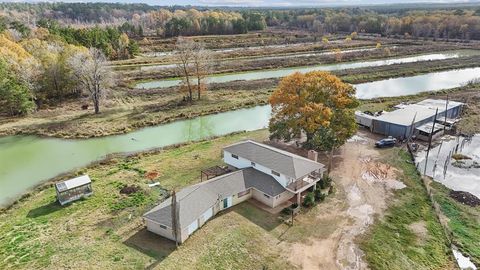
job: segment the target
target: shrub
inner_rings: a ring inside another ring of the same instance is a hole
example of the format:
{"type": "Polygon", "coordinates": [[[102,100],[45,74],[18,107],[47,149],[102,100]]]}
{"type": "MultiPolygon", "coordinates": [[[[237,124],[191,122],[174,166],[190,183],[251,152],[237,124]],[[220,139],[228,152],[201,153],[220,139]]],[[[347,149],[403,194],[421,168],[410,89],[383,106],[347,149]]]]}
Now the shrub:
{"type": "Polygon", "coordinates": [[[328,191],[328,193],[329,195],[334,193],[334,187],[332,186],[331,185],[328,191]]]}
{"type": "Polygon", "coordinates": [[[326,175],[324,175],[324,176],[318,183],[317,188],[318,186],[322,189],[324,189],[330,187],[331,185],[332,180],[330,176],[326,175]]]}
{"type": "Polygon", "coordinates": [[[283,209],[282,208],[281,214],[288,215],[290,215],[292,212],[293,211],[291,207],[287,207],[283,209]]]}
{"type": "Polygon", "coordinates": [[[306,207],[310,207],[314,205],[315,201],[314,194],[313,192],[308,192],[303,202],[303,206],[306,207]]]}
{"type": "Polygon", "coordinates": [[[320,189],[316,189],[314,192],[315,201],[323,201],[325,198],[326,197],[325,194],[324,195],[320,189]]]}

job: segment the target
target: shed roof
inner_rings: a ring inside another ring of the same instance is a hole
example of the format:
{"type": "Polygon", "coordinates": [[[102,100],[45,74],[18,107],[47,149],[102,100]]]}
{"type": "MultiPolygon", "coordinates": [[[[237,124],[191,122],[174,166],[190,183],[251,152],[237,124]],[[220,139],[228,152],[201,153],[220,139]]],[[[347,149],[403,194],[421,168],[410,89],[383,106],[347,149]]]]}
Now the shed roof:
{"type": "Polygon", "coordinates": [[[285,175],[292,178],[297,179],[324,167],[324,165],[309,159],[296,155],[292,153],[275,148],[268,145],[256,142],[251,140],[248,140],[225,147],[224,150],[228,152],[249,160],[285,175]]]}
{"type": "MultiPolygon", "coordinates": [[[[429,122],[420,126],[416,127],[417,130],[422,131],[428,134],[429,134],[432,132],[433,122],[429,122]]],[[[433,133],[434,133],[445,128],[444,125],[437,123],[436,123],[434,127],[434,129],[433,133]]]]}
{"type": "MultiPolygon", "coordinates": [[[[204,182],[184,188],[176,194],[177,204],[179,208],[179,226],[183,229],[189,225],[217,202],[225,198],[253,187],[271,196],[275,196],[280,194],[286,190],[273,177],[251,168],[247,168],[224,175],[216,177],[204,182]]],[[[144,217],[171,228],[172,226],[171,197],[144,214],[144,217]]]]}
{"type": "Polygon", "coordinates": [[[85,175],[61,182],[55,184],[58,191],[60,192],[68,190],[85,185],[91,183],[91,180],[88,175],[85,175]]]}
{"type": "MultiPolygon", "coordinates": [[[[437,107],[439,114],[445,112],[446,104],[447,100],[433,99],[427,99],[422,101],[415,104],[410,104],[391,112],[385,113],[377,117],[376,120],[386,122],[403,126],[410,126],[415,117],[415,122],[419,122],[429,118],[434,117],[437,107]]],[[[462,105],[464,104],[459,102],[453,101],[448,101],[448,110],[462,105]]]]}

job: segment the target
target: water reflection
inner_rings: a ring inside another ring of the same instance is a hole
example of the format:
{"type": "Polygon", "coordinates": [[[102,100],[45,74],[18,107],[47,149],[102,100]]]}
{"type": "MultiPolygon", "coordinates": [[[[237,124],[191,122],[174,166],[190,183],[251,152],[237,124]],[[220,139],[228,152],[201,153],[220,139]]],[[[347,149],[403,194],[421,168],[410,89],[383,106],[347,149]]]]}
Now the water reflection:
{"type": "Polygon", "coordinates": [[[427,160],[425,150],[417,154],[416,161],[419,167],[419,171],[431,177],[436,181],[441,183],[453,190],[469,192],[480,198],[480,169],[475,166],[469,166],[476,162],[480,162],[480,134],[470,138],[462,137],[457,137],[445,136],[436,146],[432,147],[427,160]],[[469,160],[464,160],[456,161],[451,157],[455,154],[461,154],[470,158],[469,160]]]}

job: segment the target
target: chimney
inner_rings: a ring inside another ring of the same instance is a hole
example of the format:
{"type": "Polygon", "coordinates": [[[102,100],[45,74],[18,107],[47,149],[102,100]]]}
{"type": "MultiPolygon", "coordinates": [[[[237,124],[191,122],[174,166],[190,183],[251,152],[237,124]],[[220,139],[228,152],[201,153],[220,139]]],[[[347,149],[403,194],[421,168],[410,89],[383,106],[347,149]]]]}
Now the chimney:
{"type": "Polygon", "coordinates": [[[318,152],[314,150],[309,150],[308,153],[308,159],[312,160],[316,162],[317,162],[318,156],[318,152]]]}

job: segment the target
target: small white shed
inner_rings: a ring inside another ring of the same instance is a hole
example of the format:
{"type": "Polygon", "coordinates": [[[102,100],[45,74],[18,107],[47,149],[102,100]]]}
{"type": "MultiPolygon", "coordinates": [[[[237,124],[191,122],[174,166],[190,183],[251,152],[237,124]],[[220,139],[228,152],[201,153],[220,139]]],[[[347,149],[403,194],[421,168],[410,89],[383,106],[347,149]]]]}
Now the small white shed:
{"type": "Polygon", "coordinates": [[[58,200],[61,205],[64,205],[82,198],[85,198],[93,194],[93,191],[91,185],[91,180],[88,175],[84,175],[62,182],[56,183],[55,186],[58,200]]]}

